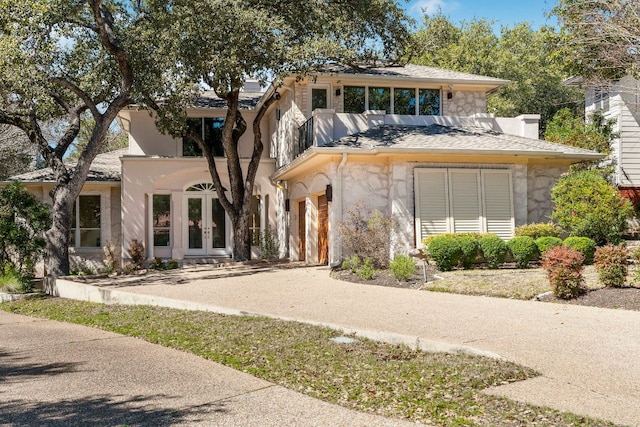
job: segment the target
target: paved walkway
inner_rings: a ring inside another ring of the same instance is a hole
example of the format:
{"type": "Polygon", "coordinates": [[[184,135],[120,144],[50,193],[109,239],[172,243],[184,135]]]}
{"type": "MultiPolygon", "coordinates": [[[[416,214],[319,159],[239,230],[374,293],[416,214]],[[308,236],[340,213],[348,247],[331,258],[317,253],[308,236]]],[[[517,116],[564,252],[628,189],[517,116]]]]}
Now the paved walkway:
{"type": "Polygon", "coordinates": [[[114,426],[118,425],[157,426],[175,425],[198,426],[407,426],[415,424],[358,412],[323,402],[196,356],[145,342],[141,340],[82,326],[32,318],[0,311],[0,426],[114,426]]]}
{"type": "Polygon", "coordinates": [[[426,349],[451,349],[460,348],[497,355],[535,369],[543,375],[537,378],[493,389],[489,392],[523,401],[602,418],[629,425],[640,425],[640,312],[481,297],[476,297],[346,283],[331,279],[327,267],[290,268],[286,265],[272,268],[243,267],[213,270],[200,267],[162,275],[134,277],[115,286],[102,287],[96,297],[96,288],[68,291],[80,298],[125,303],[140,302],[233,313],[245,312],[336,326],[371,336],[412,343],[426,349]]]}

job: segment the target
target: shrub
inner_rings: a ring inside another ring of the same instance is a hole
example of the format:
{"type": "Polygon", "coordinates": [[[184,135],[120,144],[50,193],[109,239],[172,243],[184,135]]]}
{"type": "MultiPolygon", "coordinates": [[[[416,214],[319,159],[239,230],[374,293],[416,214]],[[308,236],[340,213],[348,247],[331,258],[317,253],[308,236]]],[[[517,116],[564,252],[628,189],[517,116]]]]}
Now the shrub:
{"type": "Polygon", "coordinates": [[[397,280],[402,281],[407,281],[415,275],[416,269],[415,263],[413,259],[406,255],[397,255],[390,263],[389,267],[390,271],[397,280]]]}
{"type": "Polygon", "coordinates": [[[375,268],[372,261],[370,259],[366,259],[362,265],[356,270],[355,274],[362,279],[366,280],[370,280],[374,278],[375,268]]]}
{"type": "Polygon", "coordinates": [[[30,291],[26,285],[22,280],[19,274],[12,266],[6,265],[2,271],[0,271],[0,292],[17,293],[25,293],[30,291]]]}
{"type": "Polygon", "coordinates": [[[578,251],[583,255],[585,264],[592,264],[594,255],[596,249],[596,245],[595,241],[587,237],[576,237],[569,237],[564,240],[563,244],[569,247],[578,251]]]}
{"type": "Polygon", "coordinates": [[[46,243],[43,237],[45,232],[51,225],[50,209],[45,204],[39,201],[18,182],[12,182],[0,191],[0,267],[9,266],[24,286],[30,288],[35,266],[42,257],[46,243]]]}
{"type": "Polygon", "coordinates": [[[279,259],[279,250],[277,240],[269,224],[263,231],[260,236],[260,255],[262,259],[266,260],[279,259]]]}
{"type": "Polygon", "coordinates": [[[534,239],[539,252],[542,256],[548,250],[554,247],[561,246],[563,242],[560,238],[556,237],[549,236],[541,237],[534,239]]]}
{"type": "Polygon", "coordinates": [[[129,246],[129,253],[131,260],[131,268],[134,270],[141,270],[145,260],[145,249],[144,244],[136,239],[133,239],[129,246]]]}
{"type": "Polygon", "coordinates": [[[391,239],[391,235],[396,226],[395,221],[389,216],[377,210],[368,207],[361,201],[355,204],[347,213],[347,218],[340,226],[340,232],[342,236],[344,246],[362,259],[369,259],[375,268],[387,268],[389,263],[389,259],[391,239]]]}
{"type": "Polygon", "coordinates": [[[628,250],[623,246],[617,246],[609,244],[596,249],[594,256],[595,266],[601,283],[608,287],[622,287],[625,283],[628,272],[627,260],[628,256],[628,250]]]}
{"type": "Polygon", "coordinates": [[[178,269],[179,267],[179,263],[177,260],[171,259],[167,261],[165,265],[167,270],[178,269]]]}
{"type": "Polygon", "coordinates": [[[632,214],[632,207],[629,201],[622,197],[616,188],[607,181],[596,171],[582,171],[562,177],[554,187],[551,194],[555,207],[551,217],[571,236],[582,236],[591,238],[599,245],[620,242],[623,234],[627,228],[627,218],[632,214]]]}
{"type": "Polygon", "coordinates": [[[523,225],[515,228],[515,236],[526,236],[530,237],[535,240],[536,240],[542,237],[559,237],[561,231],[559,227],[555,224],[551,222],[546,223],[532,223],[523,225]]]}
{"type": "Polygon", "coordinates": [[[482,255],[489,268],[495,269],[499,267],[504,263],[508,248],[505,242],[500,238],[495,235],[484,235],[479,240],[479,244],[482,255]]]}
{"type": "Polygon", "coordinates": [[[463,268],[467,269],[471,268],[478,255],[479,249],[478,236],[472,235],[460,235],[453,238],[457,240],[457,241],[461,251],[461,256],[459,261],[463,268]]]}
{"type": "Polygon", "coordinates": [[[359,257],[355,254],[351,255],[353,256],[347,258],[343,260],[341,268],[344,270],[349,270],[353,273],[355,273],[361,262],[359,257]]]}
{"type": "Polygon", "coordinates": [[[463,254],[458,241],[453,237],[445,235],[431,237],[428,241],[427,249],[429,257],[436,263],[437,268],[441,271],[450,271],[453,267],[457,265],[463,254]]]}
{"type": "Polygon", "coordinates": [[[158,270],[165,270],[166,268],[165,262],[160,258],[159,257],[155,257],[149,264],[149,269],[158,270]]]}
{"type": "Polygon", "coordinates": [[[516,236],[507,242],[507,246],[513,258],[516,262],[518,268],[527,268],[530,261],[536,258],[538,254],[538,250],[534,240],[528,236],[516,236]]]}
{"type": "Polygon", "coordinates": [[[107,274],[115,272],[118,270],[118,259],[116,255],[116,247],[114,242],[108,241],[103,248],[104,256],[105,254],[104,262],[105,266],[104,270],[107,274]]]}
{"type": "Polygon", "coordinates": [[[570,299],[578,296],[585,292],[584,281],[582,273],[584,258],[581,253],[571,248],[564,246],[555,246],[548,249],[542,257],[542,266],[547,272],[547,276],[552,290],[555,296],[562,299],[570,299]]]}

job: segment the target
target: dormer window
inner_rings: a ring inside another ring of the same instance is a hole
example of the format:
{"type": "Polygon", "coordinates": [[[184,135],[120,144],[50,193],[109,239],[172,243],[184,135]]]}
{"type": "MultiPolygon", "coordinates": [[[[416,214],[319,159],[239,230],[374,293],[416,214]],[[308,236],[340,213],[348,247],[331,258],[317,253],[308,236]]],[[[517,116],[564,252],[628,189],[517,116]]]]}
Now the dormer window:
{"type": "Polygon", "coordinates": [[[439,89],[394,88],[380,87],[343,86],[344,97],[343,112],[353,114],[360,114],[368,110],[384,110],[387,114],[410,115],[441,115],[441,98],[439,89]]]}
{"type": "MultiPolygon", "coordinates": [[[[224,157],[224,151],[222,143],[222,128],[224,124],[224,118],[218,117],[213,118],[187,118],[187,125],[190,131],[200,134],[205,144],[212,149],[214,156],[220,157],[224,157]]],[[[187,137],[183,138],[183,157],[202,157],[203,153],[197,142],[187,137]]]]}

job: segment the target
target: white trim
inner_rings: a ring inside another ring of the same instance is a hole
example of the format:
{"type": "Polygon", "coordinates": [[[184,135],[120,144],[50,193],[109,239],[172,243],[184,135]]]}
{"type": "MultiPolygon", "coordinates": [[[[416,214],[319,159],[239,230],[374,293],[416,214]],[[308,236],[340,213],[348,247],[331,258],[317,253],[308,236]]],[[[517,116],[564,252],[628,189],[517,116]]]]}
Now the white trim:
{"type": "Polygon", "coordinates": [[[323,109],[332,109],[332,87],[331,83],[316,83],[314,84],[309,84],[308,87],[307,105],[308,117],[312,117],[311,116],[313,112],[312,103],[312,95],[313,89],[326,89],[327,95],[327,106],[323,109]]]}

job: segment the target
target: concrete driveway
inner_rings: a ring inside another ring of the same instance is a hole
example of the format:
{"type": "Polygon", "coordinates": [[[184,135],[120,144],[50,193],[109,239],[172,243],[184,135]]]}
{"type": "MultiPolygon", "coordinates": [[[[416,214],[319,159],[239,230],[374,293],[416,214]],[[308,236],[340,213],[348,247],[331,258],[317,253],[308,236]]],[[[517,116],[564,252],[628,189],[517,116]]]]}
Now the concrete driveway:
{"type": "Polygon", "coordinates": [[[99,288],[61,282],[59,291],[62,296],[107,302],[152,304],[231,313],[254,313],[281,318],[328,325],[391,341],[411,343],[425,349],[464,349],[474,352],[499,355],[509,360],[534,368],[543,375],[537,378],[493,389],[489,392],[536,404],[607,419],[623,424],[640,426],[640,312],[482,297],[476,297],[346,283],[329,278],[329,268],[286,265],[269,267],[248,266],[220,269],[197,267],[169,273],[127,278],[122,282],[104,281],[99,288]]]}

